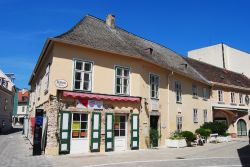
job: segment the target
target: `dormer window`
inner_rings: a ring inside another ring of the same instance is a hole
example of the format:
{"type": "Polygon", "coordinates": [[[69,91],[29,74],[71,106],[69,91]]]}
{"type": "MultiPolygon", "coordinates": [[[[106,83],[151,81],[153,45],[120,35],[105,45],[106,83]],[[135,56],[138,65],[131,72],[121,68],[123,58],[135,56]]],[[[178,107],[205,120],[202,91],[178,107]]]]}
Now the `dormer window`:
{"type": "Polygon", "coordinates": [[[197,85],[194,85],[193,83],[192,88],[192,94],[194,98],[197,98],[198,96],[198,90],[197,85]]]}

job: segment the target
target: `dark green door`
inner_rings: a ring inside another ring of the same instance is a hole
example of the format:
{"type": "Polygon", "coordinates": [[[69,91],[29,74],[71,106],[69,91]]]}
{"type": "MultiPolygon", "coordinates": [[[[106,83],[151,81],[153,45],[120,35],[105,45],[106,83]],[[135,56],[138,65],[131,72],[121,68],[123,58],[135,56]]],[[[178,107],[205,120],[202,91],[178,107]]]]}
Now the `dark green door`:
{"type": "Polygon", "coordinates": [[[247,131],[246,122],[244,120],[240,119],[237,124],[237,135],[240,136],[247,136],[247,131]]]}
{"type": "Polygon", "coordinates": [[[114,135],[113,131],[114,127],[114,114],[112,113],[106,113],[105,120],[106,120],[105,133],[105,150],[106,152],[111,151],[115,150],[114,149],[114,135]]]}
{"type": "Polygon", "coordinates": [[[139,115],[137,114],[132,114],[131,119],[131,149],[134,150],[139,149],[139,115]]]}
{"type": "Polygon", "coordinates": [[[91,141],[91,152],[100,152],[100,141],[101,137],[100,133],[101,129],[101,113],[95,112],[93,112],[92,115],[92,126],[91,141]]]}
{"type": "Polygon", "coordinates": [[[60,132],[60,138],[59,153],[62,154],[69,154],[70,152],[70,144],[71,134],[70,136],[71,132],[71,112],[67,112],[63,111],[61,112],[60,113],[61,117],[60,132]]]}

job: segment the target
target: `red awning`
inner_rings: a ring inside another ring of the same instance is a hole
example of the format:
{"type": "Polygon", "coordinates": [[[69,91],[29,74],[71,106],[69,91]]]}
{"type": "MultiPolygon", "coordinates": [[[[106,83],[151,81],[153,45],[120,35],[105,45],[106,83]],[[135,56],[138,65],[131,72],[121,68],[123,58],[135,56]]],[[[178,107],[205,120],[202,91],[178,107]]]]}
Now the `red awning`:
{"type": "Polygon", "coordinates": [[[63,94],[64,97],[80,98],[89,99],[104,100],[119,101],[136,102],[140,102],[140,98],[138,97],[133,97],[117,96],[106,95],[94,94],[84,93],[72,92],[64,91],[63,94]]]}

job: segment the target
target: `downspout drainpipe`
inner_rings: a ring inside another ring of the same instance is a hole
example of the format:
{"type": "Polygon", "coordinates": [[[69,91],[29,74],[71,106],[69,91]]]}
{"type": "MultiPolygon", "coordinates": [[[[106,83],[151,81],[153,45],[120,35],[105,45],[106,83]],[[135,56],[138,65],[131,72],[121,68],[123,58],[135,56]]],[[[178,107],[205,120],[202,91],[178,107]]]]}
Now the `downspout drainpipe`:
{"type": "Polygon", "coordinates": [[[168,114],[168,119],[167,117],[168,122],[167,125],[168,133],[170,133],[170,110],[169,112],[170,108],[169,106],[170,104],[170,77],[174,75],[174,73],[172,70],[171,73],[168,74],[168,89],[167,87],[168,91],[168,103],[167,101],[168,108],[167,106],[168,110],[167,112],[168,112],[167,116],[168,114]]]}
{"type": "Polygon", "coordinates": [[[224,44],[222,42],[222,52],[223,64],[223,68],[227,68],[225,66],[225,59],[224,48],[224,44]]]}

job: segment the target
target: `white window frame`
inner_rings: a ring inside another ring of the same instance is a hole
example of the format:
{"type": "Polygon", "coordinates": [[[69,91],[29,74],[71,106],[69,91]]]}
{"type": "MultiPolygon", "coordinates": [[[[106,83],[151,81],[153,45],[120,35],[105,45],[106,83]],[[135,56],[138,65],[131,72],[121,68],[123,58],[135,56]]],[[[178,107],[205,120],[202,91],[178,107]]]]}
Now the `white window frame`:
{"type": "Polygon", "coordinates": [[[198,110],[199,109],[195,108],[193,110],[193,121],[194,123],[198,123],[198,110]]]}
{"type": "Polygon", "coordinates": [[[49,63],[46,68],[45,76],[44,83],[44,93],[46,94],[48,92],[49,84],[49,79],[50,67],[50,63],[49,63]]]}
{"type": "Polygon", "coordinates": [[[244,94],[243,93],[239,93],[239,104],[243,105],[244,103],[245,105],[244,98],[244,94]]]}
{"type": "Polygon", "coordinates": [[[197,85],[193,84],[192,85],[192,93],[193,97],[197,98],[198,96],[198,89],[197,85]]]}
{"type": "Polygon", "coordinates": [[[182,89],[181,82],[179,81],[175,81],[175,87],[176,99],[176,103],[182,103],[182,89]]]}
{"type": "Polygon", "coordinates": [[[208,114],[207,109],[204,109],[203,112],[204,119],[204,123],[207,122],[208,122],[208,114]]]}
{"type": "Polygon", "coordinates": [[[236,104],[235,95],[236,93],[235,92],[231,92],[230,94],[230,98],[231,104],[236,104]]]}
{"type": "Polygon", "coordinates": [[[115,68],[115,88],[114,86],[115,94],[118,95],[128,95],[129,97],[130,93],[130,82],[131,84],[130,77],[131,79],[130,72],[130,68],[122,66],[120,66],[116,65],[115,68]],[[120,92],[117,92],[117,78],[120,78],[121,80],[120,88],[120,92]],[[128,83],[127,83],[126,87],[127,85],[127,90],[128,91],[124,92],[124,80],[126,79],[128,83]],[[120,76],[117,75],[117,69],[121,69],[122,71],[122,75],[120,76]],[[128,76],[124,76],[124,71],[127,70],[128,70],[128,76]]]}
{"type": "Polygon", "coordinates": [[[203,90],[203,99],[205,100],[209,99],[209,93],[210,95],[209,89],[204,87],[203,90]]]}
{"type": "Polygon", "coordinates": [[[81,91],[92,92],[93,80],[93,64],[95,64],[91,61],[88,61],[76,59],[74,59],[73,77],[73,82],[72,87],[73,85],[73,90],[77,90],[81,91]],[[81,80],[78,81],[78,82],[80,81],[80,88],[78,89],[75,88],[75,81],[76,83],[75,76],[76,72],[81,73],[81,80]],[[89,85],[88,89],[85,90],[84,87],[84,74],[89,74],[89,85]],[[91,68],[90,71],[85,71],[84,67],[86,66],[84,65],[88,63],[91,64],[91,68]],[[78,62],[82,63],[82,70],[80,70],[76,69],[76,63],[78,62]]]}
{"type": "Polygon", "coordinates": [[[176,119],[176,131],[178,132],[182,132],[183,124],[183,117],[181,116],[177,116],[176,119]]]}
{"type": "Polygon", "coordinates": [[[159,99],[159,91],[160,79],[159,75],[151,73],[149,75],[150,91],[150,95],[151,99],[159,99]],[[152,82],[151,78],[154,78],[154,82],[152,84],[151,80],[152,82]],[[154,87],[154,96],[152,95],[153,89],[154,87]]]}
{"type": "Polygon", "coordinates": [[[218,90],[218,102],[224,102],[223,90],[218,90]]]}

